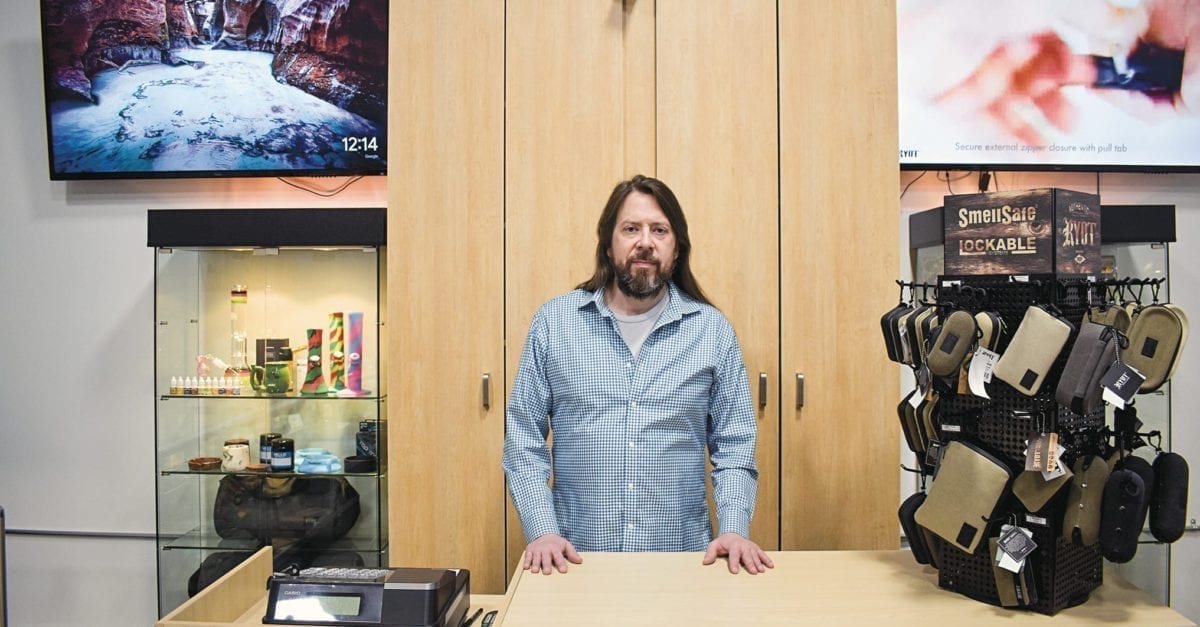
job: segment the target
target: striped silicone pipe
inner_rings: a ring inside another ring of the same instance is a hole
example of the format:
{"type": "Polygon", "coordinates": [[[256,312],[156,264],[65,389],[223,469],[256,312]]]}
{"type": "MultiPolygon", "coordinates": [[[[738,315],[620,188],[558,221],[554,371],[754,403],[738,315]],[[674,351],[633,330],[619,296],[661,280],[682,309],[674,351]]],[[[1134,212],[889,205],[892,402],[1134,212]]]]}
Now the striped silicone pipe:
{"type": "Polygon", "coordinates": [[[306,395],[314,395],[325,394],[329,391],[323,375],[321,362],[322,346],[322,329],[307,329],[308,345],[308,361],[305,379],[300,392],[306,395]]]}
{"type": "Polygon", "coordinates": [[[348,347],[346,375],[347,390],[355,395],[361,395],[366,394],[362,388],[362,356],[363,312],[349,312],[348,317],[348,326],[347,333],[348,347]]]}
{"type": "Polygon", "coordinates": [[[345,358],[343,336],[343,312],[329,313],[329,385],[333,390],[338,391],[345,389],[345,358]]]}

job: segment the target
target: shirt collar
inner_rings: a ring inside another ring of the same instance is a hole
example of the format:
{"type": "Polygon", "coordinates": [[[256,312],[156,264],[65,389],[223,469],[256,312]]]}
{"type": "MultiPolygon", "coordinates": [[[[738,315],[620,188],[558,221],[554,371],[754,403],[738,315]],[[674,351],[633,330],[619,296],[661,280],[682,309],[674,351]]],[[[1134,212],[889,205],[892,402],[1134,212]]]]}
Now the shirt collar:
{"type": "MultiPolygon", "coordinates": [[[[701,308],[700,304],[681,291],[673,281],[668,281],[668,295],[669,301],[666,309],[659,318],[656,328],[679,320],[684,316],[698,312],[701,308]]],[[[613,314],[604,299],[604,286],[592,292],[591,298],[587,299],[580,305],[580,309],[593,305],[601,316],[611,318],[613,314]]]]}

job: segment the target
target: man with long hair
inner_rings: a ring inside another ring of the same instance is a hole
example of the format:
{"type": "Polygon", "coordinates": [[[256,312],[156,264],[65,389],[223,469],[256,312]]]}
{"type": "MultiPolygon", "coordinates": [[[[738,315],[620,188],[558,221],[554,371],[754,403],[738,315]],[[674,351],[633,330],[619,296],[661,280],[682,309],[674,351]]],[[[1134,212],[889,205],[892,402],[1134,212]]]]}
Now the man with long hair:
{"type": "Polygon", "coordinates": [[[707,300],[690,269],[691,244],[683,211],[669,187],[654,178],[636,176],[615,186],[597,225],[596,265],[592,278],[542,306],[534,316],[507,407],[503,468],[528,541],[523,567],[536,573],[567,572],[567,563],[582,563],[578,551],[704,551],[704,565],[727,555],[729,571],[757,574],[773,567],[771,559],[748,536],[758,486],[755,462],[756,423],[741,349],[729,321],[707,300]],[[707,506],[704,477],[706,448],[710,462],[719,533],[714,540],[707,506]],[[546,444],[553,430],[553,448],[546,444]]]}

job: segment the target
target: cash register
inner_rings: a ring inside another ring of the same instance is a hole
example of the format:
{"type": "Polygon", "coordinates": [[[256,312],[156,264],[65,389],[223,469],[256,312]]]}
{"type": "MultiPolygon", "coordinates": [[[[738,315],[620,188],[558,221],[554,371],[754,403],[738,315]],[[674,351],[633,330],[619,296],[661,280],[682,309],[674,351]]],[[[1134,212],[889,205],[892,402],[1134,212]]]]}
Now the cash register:
{"type": "Polygon", "coordinates": [[[460,569],[389,568],[310,568],[273,574],[268,581],[268,603],[263,622],[270,624],[327,625],[371,627],[459,627],[469,608],[469,570],[460,569]]]}

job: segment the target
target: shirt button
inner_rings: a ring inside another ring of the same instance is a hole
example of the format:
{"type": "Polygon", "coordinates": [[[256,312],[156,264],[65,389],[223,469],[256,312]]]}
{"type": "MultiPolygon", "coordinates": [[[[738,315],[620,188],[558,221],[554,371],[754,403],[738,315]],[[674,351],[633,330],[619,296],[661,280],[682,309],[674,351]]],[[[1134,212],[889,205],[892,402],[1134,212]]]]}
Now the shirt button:
{"type": "Polygon", "coordinates": [[[637,401],[635,400],[633,401],[631,401],[631,407],[636,408],[637,406],[637,401]]]}
{"type": "Polygon", "coordinates": [[[632,523],[627,523],[627,529],[632,529],[634,528],[634,524],[632,523]]]}
{"type": "Polygon", "coordinates": [[[626,362],[626,366],[627,368],[631,368],[633,364],[632,364],[631,360],[630,362],[626,362]]]}
{"type": "Polygon", "coordinates": [[[631,441],[628,443],[630,448],[634,448],[635,447],[635,443],[632,441],[631,441]]]}
{"type": "Polygon", "coordinates": [[[629,490],[633,490],[634,488],[634,484],[631,482],[627,484],[629,490]]]}

